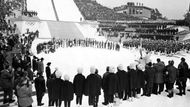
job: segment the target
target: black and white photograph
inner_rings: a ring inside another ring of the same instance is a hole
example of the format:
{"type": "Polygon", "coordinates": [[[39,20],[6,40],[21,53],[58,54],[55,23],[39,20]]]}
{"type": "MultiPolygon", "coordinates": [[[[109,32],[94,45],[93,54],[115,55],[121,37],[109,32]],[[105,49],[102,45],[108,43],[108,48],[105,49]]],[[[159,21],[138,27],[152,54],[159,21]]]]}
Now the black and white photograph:
{"type": "Polygon", "coordinates": [[[0,0],[0,107],[190,107],[190,0],[0,0]]]}

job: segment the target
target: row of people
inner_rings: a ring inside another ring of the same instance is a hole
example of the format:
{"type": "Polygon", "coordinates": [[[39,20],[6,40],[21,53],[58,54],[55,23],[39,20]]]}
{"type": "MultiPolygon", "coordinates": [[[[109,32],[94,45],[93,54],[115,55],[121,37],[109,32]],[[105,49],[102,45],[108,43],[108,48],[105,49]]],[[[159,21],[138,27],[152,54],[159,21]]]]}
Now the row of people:
{"type": "Polygon", "coordinates": [[[37,52],[38,54],[42,52],[48,53],[51,52],[55,52],[56,49],[60,47],[78,47],[76,46],[88,47],[101,48],[106,49],[119,51],[120,49],[120,45],[117,43],[116,43],[109,41],[103,42],[105,41],[99,41],[92,39],[77,39],[71,40],[65,39],[67,40],[63,39],[65,40],[57,40],[53,39],[53,40],[46,43],[41,43],[37,45],[37,52]]]}
{"type": "MultiPolygon", "coordinates": [[[[69,82],[70,86],[69,90],[63,85],[63,81],[61,78],[61,74],[58,69],[51,75],[49,66],[52,64],[48,63],[47,65],[46,70],[47,80],[47,85],[49,101],[49,106],[57,105],[55,106],[61,106],[61,102],[65,100],[65,103],[69,105],[64,107],[70,107],[70,102],[73,98],[73,94],[77,95],[76,96],[76,105],[82,105],[82,96],[85,95],[89,97],[89,101],[88,102],[90,106],[97,107],[98,105],[99,97],[101,94],[101,89],[103,89],[104,95],[104,100],[103,104],[112,107],[114,102],[114,98],[118,98],[121,100],[127,100],[131,101],[135,98],[138,98],[141,93],[141,96],[145,96],[149,97],[153,94],[157,95],[162,93],[164,90],[164,84],[166,88],[165,92],[169,92],[168,93],[167,97],[172,98],[174,95],[174,83],[178,84],[179,93],[176,95],[186,95],[186,84],[189,72],[188,64],[186,63],[184,58],[181,58],[181,61],[177,69],[174,65],[174,61],[172,60],[168,61],[168,65],[167,66],[158,58],[156,63],[153,64],[150,62],[146,64],[145,69],[142,64],[135,64],[133,63],[129,65],[126,72],[121,64],[117,68],[117,72],[115,73],[115,67],[107,67],[105,72],[102,78],[98,73],[98,69],[94,67],[90,67],[90,74],[86,78],[82,73],[83,69],[81,68],[78,69],[78,74],[74,78],[73,82],[69,82]]],[[[69,79],[64,79],[67,81],[69,79]]]]}
{"type": "Polygon", "coordinates": [[[188,50],[188,51],[190,50],[189,43],[183,43],[176,41],[171,41],[173,40],[168,41],[162,40],[158,40],[142,39],[132,39],[130,40],[129,40],[123,43],[123,46],[126,47],[134,47],[138,48],[140,46],[148,51],[152,51],[164,53],[168,54],[172,53],[176,53],[182,50],[188,50]]]}

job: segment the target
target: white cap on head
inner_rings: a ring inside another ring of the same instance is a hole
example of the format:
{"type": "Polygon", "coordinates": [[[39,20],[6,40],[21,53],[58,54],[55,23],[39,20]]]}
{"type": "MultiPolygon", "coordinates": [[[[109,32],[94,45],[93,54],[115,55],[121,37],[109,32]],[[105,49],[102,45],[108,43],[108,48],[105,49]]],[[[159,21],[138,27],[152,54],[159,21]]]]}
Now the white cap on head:
{"type": "Polygon", "coordinates": [[[62,74],[62,72],[61,72],[57,70],[56,69],[55,74],[56,78],[61,78],[62,74]]]}
{"type": "Polygon", "coordinates": [[[64,76],[64,80],[65,80],[69,81],[70,79],[70,78],[67,74],[65,75],[64,76]]]}
{"type": "Polygon", "coordinates": [[[80,66],[77,70],[78,73],[81,74],[83,73],[83,68],[81,67],[80,66]]]}
{"type": "Polygon", "coordinates": [[[121,70],[123,70],[123,65],[121,63],[119,66],[118,64],[118,69],[121,70]]]}
{"type": "Polygon", "coordinates": [[[111,66],[109,71],[110,73],[114,73],[115,71],[115,70],[114,66],[111,66]]]}
{"type": "Polygon", "coordinates": [[[130,63],[129,68],[132,69],[136,70],[136,63],[130,63]]]}
{"type": "Polygon", "coordinates": [[[95,67],[93,66],[90,67],[90,72],[91,74],[95,74],[95,67]]]}
{"type": "Polygon", "coordinates": [[[137,67],[138,69],[144,71],[144,66],[142,64],[138,64],[137,67]]]}

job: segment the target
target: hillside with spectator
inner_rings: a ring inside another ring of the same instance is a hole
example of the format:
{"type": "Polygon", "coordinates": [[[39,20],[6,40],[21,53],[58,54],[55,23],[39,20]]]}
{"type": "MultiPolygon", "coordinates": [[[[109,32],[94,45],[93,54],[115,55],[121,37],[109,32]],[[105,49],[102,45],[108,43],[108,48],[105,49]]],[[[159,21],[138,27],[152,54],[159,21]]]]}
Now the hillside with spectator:
{"type": "Polygon", "coordinates": [[[121,13],[119,13],[113,12],[115,11],[107,7],[103,6],[102,5],[97,3],[96,1],[86,0],[74,0],[74,1],[82,14],[86,20],[136,20],[139,18],[135,17],[121,13]]]}

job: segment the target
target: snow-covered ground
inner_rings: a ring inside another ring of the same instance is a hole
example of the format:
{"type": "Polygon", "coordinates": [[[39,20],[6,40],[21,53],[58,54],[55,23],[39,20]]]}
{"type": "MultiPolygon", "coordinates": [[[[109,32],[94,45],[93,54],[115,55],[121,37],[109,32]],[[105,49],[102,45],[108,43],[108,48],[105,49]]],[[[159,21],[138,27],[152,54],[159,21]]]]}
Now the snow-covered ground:
{"type": "MultiPolygon", "coordinates": [[[[40,59],[42,56],[45,60],[44,64],[46,65],[47,62],[52,62],[51,68],[53,73],[55,67],[58,67],[60,71],[64,74],[68,74],[70,76],[71,80],[72,81],[74,77],[77,73],[77,67],[83,67],[84,69],[83,75],[87,76],[90,72],[90,66],[94,66],[99,69],[99,74],[101,75],[105,72],[106,68],[106,66],[113,66],[117,67],[119,64],[123,64],[125,71],[127,67],[130,63],[131,63],[138,59],[140,57],[139,50],[135,49],[127,49],[121,48],[120,52],[116,51],[112,51],[103,49],[91,48],[75,47],[71,48],[59,48],[55,53],[45,54],[44,53],[37,55],[40,59]]],[[[190,91],[189,93],[188,91],[186,96],[179,96],[175,95],[174,98],[168,99],[170,98],[166,97],[167,93],[164,92],[160,95],[153,95],[150,97],[140,97],[140,99],[136,99],[132,102],[127,101],[123,101],[123,103],[116,107],[140,107],[138,106],[147,107],[189,107],[190,103],[189,98],[190,100],[190,91]]],[[[185,57],[189,65],[190,63],[190,55],[183,53],[185,54],[177,55],[174,57],[169,57],[157,55],[152,54],[150,58],[152,62],[156,62],[156,59],[159,58],[167,64],[168,60],[172,60],[171,59],[175,61],[175,65],[176,67],[179,63],[181,57],[185,57]]],[[[88,102],[88,97],[85,96],[83,99],[83,103],[82,107],[89,107],[88,102]]],[[[47,93],[43,98],[43,103],[45,103],[44,107],[49,105],[48,104],[48,98],[47,93]]],[[[103,91],[101,97],[100,95],[99,103],[99,107],[105,107],[101,104],[103,101],[103,91]]],[[[34,95],[33,99],[34,101],[33,106],[36,107],[37,105],[36,101],[36,97],[34,95]]],[[[75,101],[75,97],[71,104],[71,107],[76,107],[75,101]]],[[[186,88],[190,89],[190,85],[188,80],[187,85],[189,86],[186,88]]],[[[175,90],[176,94],[179,91],[175,90]]]]}

